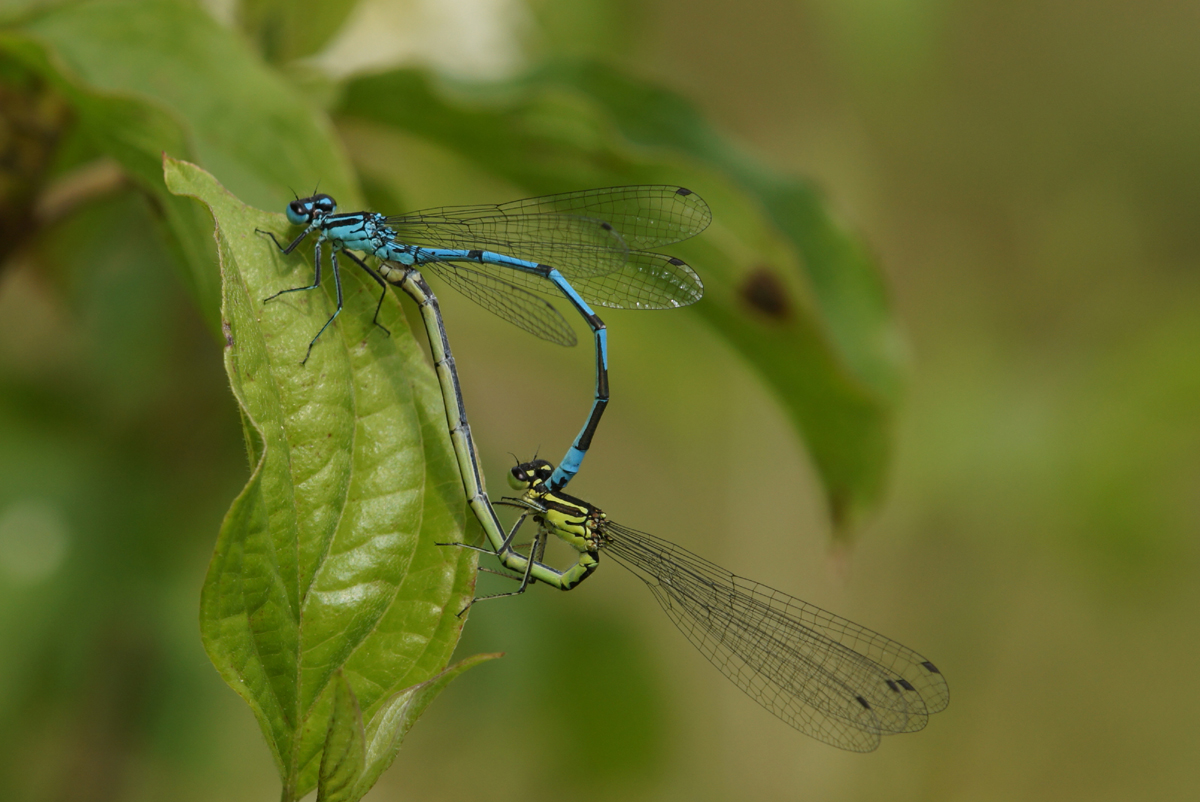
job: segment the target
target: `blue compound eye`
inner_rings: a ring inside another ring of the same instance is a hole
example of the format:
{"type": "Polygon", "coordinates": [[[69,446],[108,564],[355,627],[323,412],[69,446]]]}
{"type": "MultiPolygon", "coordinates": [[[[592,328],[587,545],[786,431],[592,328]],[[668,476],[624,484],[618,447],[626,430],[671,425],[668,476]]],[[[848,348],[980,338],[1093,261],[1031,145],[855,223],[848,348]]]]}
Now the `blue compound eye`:
{"type": "Polygon", "coordinates": [[[305,224],[311,219],[311,211],[312,207],[309,199],[295,200],[287,205],[286,215],[289,222],[294,225],[305,224]]]}
{"type": "Polygon", "coordinates": [[[315,212],[325,214],[333,214],[336,210],[336,203],[331,196],[324,194],[318,194],[309,199],[315,212]]]}
{"type": "Polygon", "coordinates": [[[315,218],[333,214],[336,210],[336,203],[330,195],[319,194],[311,197],[297,199],[288,204],[286,215],[290,223],[298,225],[311,223],[315,218]]]}

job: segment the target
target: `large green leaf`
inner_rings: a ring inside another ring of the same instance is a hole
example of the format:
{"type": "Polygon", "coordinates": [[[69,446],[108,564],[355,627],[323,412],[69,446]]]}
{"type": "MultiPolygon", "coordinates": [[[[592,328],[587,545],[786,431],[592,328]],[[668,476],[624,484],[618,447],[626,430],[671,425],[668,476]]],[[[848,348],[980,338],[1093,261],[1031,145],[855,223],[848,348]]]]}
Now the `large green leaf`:
{"type": "Polygon", "coordinates": [[[225,29],[194,5],[170,0],[105,0],[61,5],[0,32],[0,48],[44,75],[66,96],[97,148],[118,161],[126,173],[157,201],[189,284],[214,332],[218,330],[220,294],[208,221],[198,206],[168,193],[161,182],[161,153],[202,163],[240,196],[257,205],[279,204],[291,194],[289,186],[309,186],[319,180],[326,188],[349,201],[359,194],[351,170],[326,120],[314,112],[291,85],[260,62],[235,32],[225,29]]]}
{"type": "Polygon", "coordinates": [[[653,182],[682,183],[700,192],[714,208],[714,224],[708,233],[675,249],[688,256],[706,282],[706,296],[694,309],[755,368],[775,392],[807,444],[826,491],[834,522],[842,532],[878,502],[891,445],[892,422],[902,380],[903,351],[880,273],[861,242],[837,224],[824,201],[808,183],[769,172],[722,139],[687,102],[674,94],[594,65],[559,64],[509,84],[438,86],[423,72],[404,70],[357,79],[346,87],[340,114],[379,123],[429,140],[535,194],[594,185],[653,182]]]}
{"type": "Polygon", "coordinates": [[[196,166],[166,158],[163,165],[170,191],[203,200],[215,221],[222,274],[222,318],[226,369],[243,417],[254,468],[248,484],[234,502],[222,526],[202,595],[201,622],[204,645],[224,679],[249,703],[277,760],[287,799],[298,798],[316,786],[326,741],[347,749],[340,727],[351,727],[343,698],[338,702],[336,676],[344,677],[364,721],[379,713],[399,727],[389,712],[393,695],[429,680],[444,670],[463,626],[457,614],[472,596],[475,571],[474,552],[435,545],[463,538],[468,518],[436,380],[408,329],[398,302],[389,294],[380,320],[394,333],[390,336],[371,324],[376,287],[345,276],[346,312],[324,334],[305,366],[300,364],[309,340],[334,310],[332,300],[324,290],[290,294],[266,305],[262,299],[280,290],[309,283],[313,266],[298,254],[285,258],[257,229],[287,232],[282,216],[247,207],[196,166]]]}

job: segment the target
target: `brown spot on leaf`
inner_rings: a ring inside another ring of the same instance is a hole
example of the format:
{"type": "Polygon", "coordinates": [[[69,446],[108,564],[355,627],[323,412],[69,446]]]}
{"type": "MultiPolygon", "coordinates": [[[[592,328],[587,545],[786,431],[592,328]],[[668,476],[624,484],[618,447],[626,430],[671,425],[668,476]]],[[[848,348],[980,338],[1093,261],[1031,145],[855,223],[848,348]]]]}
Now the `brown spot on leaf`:
{"type": "Polygon", "coordinates": [[[781,280],[772,269],[766,266],[759,266],[750,271],[741,284],[740,295],[749,306],[760,313],[779,321],[788,319],[791,314],[791,306],[786,288],[781,280]]]}
{"type": "Polygon", "coordinates": [[[222,320],[222,331],[228,348],[234,346],[234,339],[232,334],[231,323],[227,320],[222,320]]]}

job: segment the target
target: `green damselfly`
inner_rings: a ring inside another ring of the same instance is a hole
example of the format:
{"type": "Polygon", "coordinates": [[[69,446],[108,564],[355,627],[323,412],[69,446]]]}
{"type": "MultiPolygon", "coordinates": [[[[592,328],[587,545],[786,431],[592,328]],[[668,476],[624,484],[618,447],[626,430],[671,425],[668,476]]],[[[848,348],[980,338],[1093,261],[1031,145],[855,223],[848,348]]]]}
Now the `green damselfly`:
{"type": "Polygon", "coordinates": [[[782,592],[734,574],[666,540],[618,524],[593,505],[550,488],[553,465],[540,459],[512,467],[508,482],[523,495],[499,502],[520,509],[522,514],[507,536],[498,556],[522,583],[516,591],[498,596],[517,595],[537,579],[564,590],[572,589],[594,572],[602,555],[609,555],[643,581],[674,624],[701,653],[753,700],[794,728],[821,741],[846,750],[866,752],[877,748],[882,736],[919,731],[931,715],[948,707],[949,685],[934,664],[916,652],[873,631],[782,592]],[[549,537],[561,539],[578,552],[578,562],[563,572],[540,563],[549,537]],[[527,556],[514,550],[511,542],[528,516],[539,525],[527,556]]]}

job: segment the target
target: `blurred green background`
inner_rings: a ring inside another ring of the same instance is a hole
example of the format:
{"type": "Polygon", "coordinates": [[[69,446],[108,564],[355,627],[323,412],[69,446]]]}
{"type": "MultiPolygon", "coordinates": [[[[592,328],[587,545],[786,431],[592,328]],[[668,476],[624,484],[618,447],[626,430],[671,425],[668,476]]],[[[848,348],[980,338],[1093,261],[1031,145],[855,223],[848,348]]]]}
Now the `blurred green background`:
{"type": "MultiPolygon", "coordinates": [[[[929,655],[950,679],[953,704],[920,734],[890,738],[871,756],[845,754],[796,734],[745,698],[683,640],[638,582],[611,565],[570,595],[544,589],[473,609],[458,654],[505,650],[507,657],[468,672],[434,703],[368,800],[589,799],[1030,800],[1191,799],[1200,783],[1200,713],[1197,537],[1200,530],[1200,94],[1200,21],[1190,3],[845,0],[664,2],[477,0],[473,2],[362,2],[299,77],[319,103],[329,74],[415,62],[468,79],[508,78],[556,57],[589,55],[679,92],[771,170],[816,178],[842,219],[869,242],[888,278],[911,364],[883,505],[849,539],[835,540],[814,470],[782,407],[742,359],[692,312],[604,313],[611,332],[613,402],[575,491],[617,520],[680,542],[714,561],[874,628],[929,655]]],[[[279,783],[254,719],[208,663],[197,636],[196,603],[218,524],[248,474],[237,414],[214,342],[177,272],[153,205],[119,175],[97,173],[98,191],[60,216],[40,211],[37,225],[8,214],[0,302],[0,794],[17,800],[254,800],[276,798],[279,783]]],[[[447,292],[443,301],[476,435],[495,492],[512,452],[562,453],[590,397],[589,349],[561,350],[531,339],[447,292]]],[[[341,121],[339,132],[356,167],[420,173],[405,206],[507,199],[512,193],[426,145],[399,146],[366,123],[341,121]]],[[[238,8],[215,2],[209,11],[229,25],[238,8]]],[[[271,59],[271,35],[255,43],[271,59]]]]}

